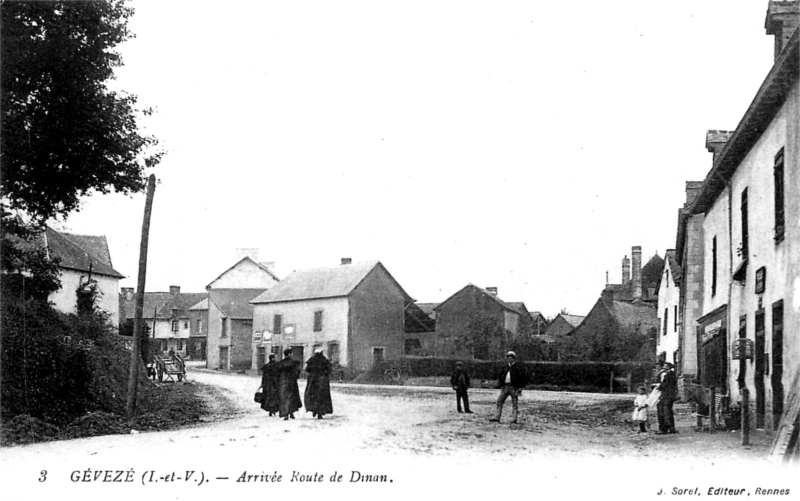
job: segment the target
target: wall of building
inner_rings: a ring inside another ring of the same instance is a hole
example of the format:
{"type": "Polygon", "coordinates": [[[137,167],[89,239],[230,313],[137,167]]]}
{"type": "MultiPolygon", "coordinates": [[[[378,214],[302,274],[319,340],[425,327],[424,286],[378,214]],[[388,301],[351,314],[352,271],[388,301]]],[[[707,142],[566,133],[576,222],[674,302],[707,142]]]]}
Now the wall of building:
{"type": "Polygon", "coordinates": [[[705,215],[703,222],[704,256],[703,255],[704,269],[703,314],[706,314],[728,303],[728,290],[730,282],[731,271],[729,245],[728,193],[725,189],[705,215]],[[712,290],[712,246],[714,237],[716,237],[717,258],[716,288],[712,290]]]}
{"type": "MultiPolygon", "coordinates": [[[[53,303],[56,309],[65,313],[77,314],[77,298],[76,291],[81,282],[81,276],[85,280],[88,273],[65,269],[60,269],[61,288],[50,295],[48,299],[53,303]]],[[[119,279],[96,274],[92,276],[97,282],[100,293],[97,302],[98,308],[110,314],[109,321],[114,328],[118,328],[119,320],[119,279]]]]}
{"type": "MultiPolygon", "coordinates": [[[[765,388],[760,396],[756,389],[756,364],[752,358],[744,364],[746,386],[750,389],[751,415],[755,417],[757,402],[762,398],[768,415],[763,424],[766,430],[772,429],[773,391],[771,377],[775,351],[772,343],[773,307],[782,300],[784,306],[783,387],[788,389],[793,371],[798,368],[796,336],[798,321],[798,308],[789,306],[795,302],[795,282],[798,276],[795,255],[800,252],[796,235],[798,231],[797,206],[798,202],[797,155],[798,89],[796,83],[789,99],[738,167],[731,180],[732,194],[732,238],[734,253],[734,269],[746,258],[747,266],[744,282],[734,282],[731,289],[730,319],[731,345],[740,336],[743,327],[747,338],[756,341],[756,317],[764,315],[764,346],[766,371],[761,378],[765,388]],[[784,176],[786,216],[786,233],[783,241],[775,242],[774,196],[774,159],[780,148],[784,148],[784,176]],[[748,254],[739,256],[737,251],[742,245],[741,194],[746,187],[748,195],[748,254]],[[763,267],[766,271],[765,291],[760,294],[755,293],[756,271],[763,267]],[[790,153],[794,148],[794,158],[790,153]]],[[[731,363],[729,380],[730,388],[738,390],[741,367],[738,360],[731,363]]],[[[733,391],[732,401],[739,401],[738,391],[733,391]]],[[[754,418],[752,422],[755,427],[759,422],[754,418]]]]}
{"type": "Polygon", "coordinates": [[[564,336],[568,334],[573,331],[575,327],[560,316],[557,316],[551,324],[550,324],[545,332],[546,335],[556,337],[564,336]]]}
{"type": "Polygon", "coordinates": [[[404,310],[406,298],[388,274],[380,267],[375,267],[363,280],[350,296],[350,367],[356,370],[369,370],[373,365],[373,348],[384,348],[384,360],[395,360],[404,354],[405,318],[404,310]]]}
{"type": "Polygon", "coordinates": [[[679,316],[680,290],[674,281],[674,273],[669,264],[669,260],[666,260],[659,287],[657,309],[658,327],[658,333],[656,347],[657,356],[663,355],[665,360],[676,365],[676,358],[680,358],[679,349],[679,316]],[[665,315],[667,321],[665,326],[665,315]]]}
{"type": "MultiPolygon", "coordinates": [[[[259,341],[253,345],[251,367],[257,368],[258,347],[266,348],[268,354],[274,347],[279,346],[281,350],[293,346],[302,346],[305,360],[311,356],[315,346],[320,345],[327,351],[331,343],[339,343],[339,363],[346,366],[349,362],[348,355],[348,324],[349,306],[347,298],[331,298],[325,299],[276,303],[255,304],[252,331],[260,333],[259,341]],[[275,314],[281,314],[283,328],[291,324],[294,328],[294,334],[272,333],[275,314]],[[323,311],[322,331],[314,332],[314,311],[323,311]]],[[[278,359],[283,358],[280,353],[278,359]]]]}
{"type": "Polygon", "coordinates": [[[223,359],[220,358],[220,348],[227,347],[230,351],[230,335],[224,338],[221,337],[222,327],[223,322],[228,322],[228,320],[223,314],[221,310],[209,299],[208,320],[207,345],[207,354],[206,367],[210,369],[230,368],[230,354],[223,359]]]}
{"type": "Polygon", "coordinates": [[[229,288],[249,289],[269,288],[276,284],[277,280],[261,267],[252,261],[246,259],[238,263],[231,269],[227,271],[221,276],[210,284],[208,288],[222,289],[229,288]]]}
{"type": "Polygon", "coordinates": [[[679,383],[682,397],[686,399],[699,390],[696,380],[698,373],[698,363],[697,320],[702,314],[702,303],[704,287],[703,278],[703,262],[704,258],[703,237],[703,215],[688,216],[686,224],[686,233],[682,259],[681,301],[680,310],[681,318],[679,328],[681,352],[681,359],[678,367],[679,383]]]}
{"type": "MultiPolygon", "coordinates": [[[[481,318],[494,319],[501,328],[505,325],[505,309],[498,303],[486,294],[476,288],[470,287],[461,291],[447,300],[437,309],[436,330],[437,337],[440,344],[437,348],[436,356],[453,357],[472,357],[472,352],[458,346],[456,339],[469,332],[469,327],[471,323],[481,318]]],[[[489,353],[489,358],[502,359],[505,347],[503,343],[504,339],[493,339],[490,344],[489,353]]]]}
{"type": "Polygon", "coordinates": [[[205,360],[207,351],[208,319],[208,310],[191,310],[188,312],[190,324],[190,337],[189,346],[187,350],[187,356],[193,360],[205,360]],[[198,320],[201,322],[198,330],[198,320]]]}
{"type": "Polygon", "coordinates": [[[253,352],[252,348],[253,322],[249,319],[229,319],[229,329],[228,334],[230,363],[229,364],[230,370],[245,370],[252,368],[252,358],[253,352]]]}

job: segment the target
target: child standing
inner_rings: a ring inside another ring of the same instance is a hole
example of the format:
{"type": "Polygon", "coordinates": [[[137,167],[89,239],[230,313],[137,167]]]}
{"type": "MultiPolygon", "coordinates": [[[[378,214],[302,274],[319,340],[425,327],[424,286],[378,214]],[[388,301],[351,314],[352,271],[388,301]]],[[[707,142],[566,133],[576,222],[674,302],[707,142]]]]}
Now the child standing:
{"type": "Polygon", "coordinates": [[[638,394],[634,402],[634,410],[632,416],[632,420],[634,423],[639,422],[639,433],[647,433],[646,425],[648,417],[648,406],[647,402],[648,398],[647,391],[645,386],[638,386],[638,394]]]}
{"type": "Polygon", "coordinates": [[[461,403],[463,399],[464,413],[472,413],[469,408],[468,389],[470,386],[470,379],[463,363],[459,361],[456,364],[455,370],[451,377],[451,385],[456,392],[457,402],[457,411],[462,414],[462,407],[461,403]]]}

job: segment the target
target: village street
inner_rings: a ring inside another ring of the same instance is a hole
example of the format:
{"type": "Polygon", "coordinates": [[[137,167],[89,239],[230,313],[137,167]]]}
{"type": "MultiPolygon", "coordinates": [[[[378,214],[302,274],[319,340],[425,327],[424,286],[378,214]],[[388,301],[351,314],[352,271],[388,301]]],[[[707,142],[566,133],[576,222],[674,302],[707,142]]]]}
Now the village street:
{"type": "Polygon", "coordinates": [[[698,433],[691,431],[692,417],[682,412],[677,436],[639,435],[622,419],[630,413],[624,403],[633,396],[526,391],[521,400],[521,424],[511,425],[506,411],[500,424],[488,422],[497,391],[475,389],[470,392],[473,414],[456,414],[453,392],[448,388],[377,386],[338,384],[333,388],[334,414],[320,421],[301,411],[293,421],[269,418],[251,399],[260,382],[256,376],[191,370],[188,378],[201,386],[213,414],[200,426],[164,432],[106,436],[0,449],[1,482],[28,494],[3,499],[41,499],[46,495],[66,492],[90,498],[132,499],[148,493],[169,499],[218,497],[224,491],[238,496],[289,489],[297,495],[329,493],[344,488],[349,496],[364,497],[437,488],[490,495],[495,481],[509,475],[538,492],[567,491],[577,494],[630,493],[655,496],[659,489],[723,487],[790,487],[786,469],[766,462],[766,438],[746,449],[739,445],[738,435],[698,433]],[[73,481],[70,475],[83,475],[87,469],[125,471],[134,481],[127,484],[73,481]],[[244,474],[261,476],[248,483],[235,481],[244,474]],[[342,475],[341,483],[329,484],[334,471],[342,475]],[[748,472],[748,480],[743,483],[742,471],[748,472]],[[45,482],[37,481],[46,469],[45,482]]]}

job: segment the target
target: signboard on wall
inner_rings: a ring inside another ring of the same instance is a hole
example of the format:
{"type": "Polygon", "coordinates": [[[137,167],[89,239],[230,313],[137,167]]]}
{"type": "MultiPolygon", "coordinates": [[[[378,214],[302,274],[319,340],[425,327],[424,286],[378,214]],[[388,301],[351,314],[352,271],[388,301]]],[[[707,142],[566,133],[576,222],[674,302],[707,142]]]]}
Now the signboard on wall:
{"type": "Polygon", "coordinates": [[[765,292],[766,280],[766,267],[762,267],[757,269],[755,275],[755,294],[761,294],[765,292]]]}

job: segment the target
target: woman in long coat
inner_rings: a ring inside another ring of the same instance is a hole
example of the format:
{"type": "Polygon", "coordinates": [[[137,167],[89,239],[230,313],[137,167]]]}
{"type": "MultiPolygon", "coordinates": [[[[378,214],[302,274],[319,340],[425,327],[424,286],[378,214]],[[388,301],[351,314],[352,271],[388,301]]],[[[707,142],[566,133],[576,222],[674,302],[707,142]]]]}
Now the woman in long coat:
{"type": "Polygon", "coordinates": [[[294,413],[302,407],[297,381],[302,367],[301,363],[291,358],[291,348],[284,350],[284,359],[277,364],[278,374],[278,392],[280,401],[279,416],[285,420],[294,419],[294,413]]]}
{"type": "Polygon", "coordinates": [[[312,416],[322,419],[324,415],[333,413],[330,389],[330,382],[331,364],[324,356],[321,350],[317,350],[313,356],[306,363],[307,383],[304,395],[304,401],[307,412],[312,412],[312,416]]]}
{"type": "Polygon", "coordinates": [[[263,398],[261,406],[263,410],[267,411],[269,416],[274,416],[279,410],[280,404],[280,400],[278,392],[278,365],[274,354],[270,354],[268,363],[262,366],[262,384],[263,398]]]}

